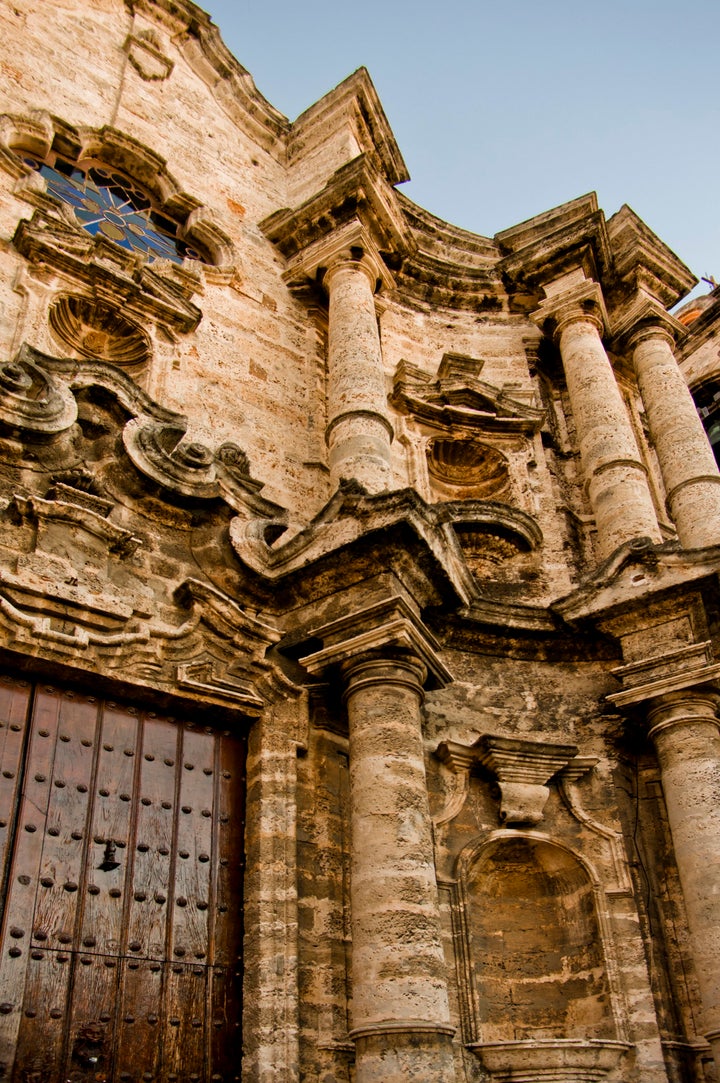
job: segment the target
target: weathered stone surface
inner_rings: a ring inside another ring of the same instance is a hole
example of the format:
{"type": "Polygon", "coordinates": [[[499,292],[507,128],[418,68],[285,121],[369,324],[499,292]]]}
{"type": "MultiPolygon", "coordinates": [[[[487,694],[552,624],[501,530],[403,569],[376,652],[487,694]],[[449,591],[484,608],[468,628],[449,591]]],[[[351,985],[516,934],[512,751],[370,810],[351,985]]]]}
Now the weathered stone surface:
{"type": "Polygon", "coordinates": [[[8,917],[0,935],[0,1061],[9,1077],[67,1079],[110,1056],[151,1080],[181,1063],[191,1078],[241,1078],[246,1083],[488,1083],[493,1080],[717,1083],[720,1057],[718,746],[720,479],[706,435],[720,419],[720,298],[717,290],[674,318],[667,311],[694,283],[686,267],[627,206],[607,220],[591,193],[486,239],[436,219],[396,190],[408,173],[367,71],[360,69],[292,122],[267,103],[206,15],[189,0],[64,0],[51,5],[0,3],[0,541],[0,857],[6,884],[28,897],[27,929],[8,917]],[[182,830],[159,851],[169,882],[151,893],[138,882],[121,904],[101,877],[135,875],[152,847],[143,836],[130,859],[117,826],[168,812],[142,780],[173,756],[121,751],[122,794],[88,775],[54,782],[34,757],[46,728],[31,705],[57,701],[65,712],[56,764],[87,762],[87,712],[122,710],[192,749],[211,737],[243,735],[245,779],[218,763],[180,762],[179,824],[200,823],[195,856],[182,830]],[[158,959],[139,960],[130,927],[173,911],[158,959]],[[111,954],[101,963],[88,915],[113,914],[124,905],[111,954]],[[212,882],[234,957],[217,963],[205,883],[212,882]],[[44,893],[82,850],[58,895],[71,918],[45,927],[44,893]],[[63,830],[71,793],[103,831],[63,830]],[[23,779],[54,794],[26,825],[23,779]],[[115,185],[133,200],[135,231],[107,204],[115,185]],[[205,929],[191,959],[172,929],[205,929]],[[166,259],[137,245],[161,227],[166,259]],[[155,1011],[160,972],[173,1009],[155,1011]],[[112,828],[105,801],[125,810],[112,828]]]}

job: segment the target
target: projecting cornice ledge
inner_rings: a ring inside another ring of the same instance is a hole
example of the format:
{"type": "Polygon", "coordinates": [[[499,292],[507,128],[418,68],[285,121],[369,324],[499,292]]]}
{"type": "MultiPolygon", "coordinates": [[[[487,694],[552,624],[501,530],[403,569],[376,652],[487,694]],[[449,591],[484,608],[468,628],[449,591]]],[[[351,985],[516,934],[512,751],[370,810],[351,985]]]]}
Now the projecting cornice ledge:
{"type": "Polygon", "coordinates": [[[652,296],[664,307],[672,306],[697,284],[697,279],[682,261],[649,228],[629,206],[624,206],[607,221],[607,234],[616,273],[623,283],[652,296]]]}
{"type": "Polygon", "coordinates": [[[497,234],[495,238],[503,255],[497,268],[514,281],[541,287],[547,282],[559,278],[580,266],[584,266],[589,277],[605,280],[611,272],[612,259],[604,213],[598,209],[596,195],[592,193],[497,234]]]}
{"type": "Polygon", "coordinates": [[[300,284],[303,280],[312,279],[327,266],[327,260],[335,254],[334,238],[342,238],[342,232],[347,233],[346,247],[372,247],[387,267],[397,267],[412,244],[411,234],[391,186],[372,166],[363,154],[337,171],[325,187],[297,208],[279,210],[262,221],[259,226],[288,262],[286,277],[291,284],[300,284]],[[357,237],[349,235],[355,229],[357,237]]]}
{"type": "Polygon", "coordinates": [[[609,617],[616,613],[647,605],[650,599],[675,591],[698,588],[704,579],[716,582],[720,567],[720,546],[694,550],[681,550],[675,547],[654,545],[650,540],[640,538],[622,545],[584,584],[567,596],[552,603],[553,612],[570,625],[609,617]]]}

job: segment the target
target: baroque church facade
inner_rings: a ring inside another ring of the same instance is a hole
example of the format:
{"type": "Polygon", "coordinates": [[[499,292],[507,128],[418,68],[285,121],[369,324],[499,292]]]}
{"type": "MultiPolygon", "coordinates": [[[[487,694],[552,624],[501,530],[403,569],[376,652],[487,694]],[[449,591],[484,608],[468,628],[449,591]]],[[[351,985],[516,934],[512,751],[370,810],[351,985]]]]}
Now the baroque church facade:
{"type": "Polygon", "coordinates": [[[0,1078],[19,1082],[381,1083],[716,1083],[720,1076],[720,593],[720,478],[712,450],[720,395],[720,290],[671,315],[696,280],[629,206],[606,218],[592,193],[485,239],[437,219],[401,193],[407,170],[367,71],[356,72],[291,123],[264,99],[207,16],[189,0],[3,0],[0,4],[0,618],[0,1078]]]}

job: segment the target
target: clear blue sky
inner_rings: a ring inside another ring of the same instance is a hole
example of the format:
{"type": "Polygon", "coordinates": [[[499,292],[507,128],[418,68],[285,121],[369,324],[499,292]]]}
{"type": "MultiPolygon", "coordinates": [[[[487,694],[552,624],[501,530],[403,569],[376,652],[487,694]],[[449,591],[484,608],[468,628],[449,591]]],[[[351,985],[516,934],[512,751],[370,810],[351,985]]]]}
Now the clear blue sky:
{"type": "Polygon", "coordinates": [[[720,275],[720,0],[695,0],[690,6],[661,0],[451,0],[266,0],[208,0],[202,5],[217,23],[228,47],[253,76],[259,90],[291,120],[360,65],[368,67],[412,178],[403,188],[409,197],[441,218],[487,236],[593,189],[608,217],[626,201],[697,275],[720,275]]]}

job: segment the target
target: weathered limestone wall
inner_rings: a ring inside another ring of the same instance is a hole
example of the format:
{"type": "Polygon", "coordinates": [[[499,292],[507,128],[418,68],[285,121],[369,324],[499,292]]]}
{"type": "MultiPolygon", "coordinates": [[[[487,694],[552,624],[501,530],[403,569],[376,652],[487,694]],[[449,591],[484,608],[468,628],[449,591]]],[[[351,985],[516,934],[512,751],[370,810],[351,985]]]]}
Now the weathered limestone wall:
{"type": "MultiPolygon", "coordinates": [[[[407,172],[367,73],[357,72],[291,124],[264,100],[198,8],[168,0],[14,3],[0,6],[1,148],[37,149],[54,125],[66,153],[92,130],[117,129],[126,155],[184,230],[201,223],[216,263],[148,266],[97,245],[9,154],[0,158],[0,654],[35,672],[197,707],[208,720],[248,730],[246,838],[243,1079],[249,1082],[462,1083],[574,1078],[611,1083],[715,1083],[708,1040],[717,1046],[717,963],[705,955],[716,854],[695,854],[697,824],[683,801],[687,764],[659,730],[652,748],[647,726],[664,704],[718,681],[716,521],[666,491],[680,484],[708,494],[719,485],[687,398],[684,431],[692,433],[681,464],[667,432],[675,416],[665,390],[681,388],[672,350],[682,331],[665,314],[693,277],[626,207],[608,224],[591,194],[490,238],[474,237],[427,214],[395,190],[407,172]],[[48,311],[70,293],[132,318],[151,358],[132,367],[60,335],[48,311]],[[668,323],[661,354],[631,351],[657,314],[668,323]]],[[[696,806],[715,830],[711,801],[718,763],[711,694],[706,692],[696,806]]],[[[684,353],[685,376],[697,382],[718,362],[715,331],[684,353]]],[[[87,142],[100,158],[110,143],[87,142]]]]}

